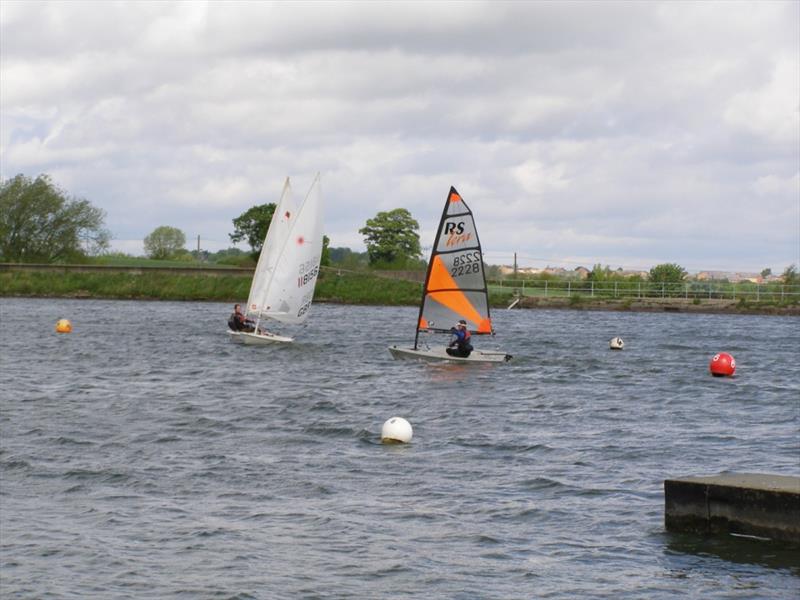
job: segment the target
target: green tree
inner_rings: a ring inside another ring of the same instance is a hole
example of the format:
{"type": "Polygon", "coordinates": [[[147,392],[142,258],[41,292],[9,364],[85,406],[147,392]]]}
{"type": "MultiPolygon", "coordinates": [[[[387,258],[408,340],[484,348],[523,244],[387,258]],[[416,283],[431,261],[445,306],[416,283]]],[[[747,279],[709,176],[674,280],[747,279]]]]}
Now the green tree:
{"type": "Polygon", "coordinates": [[[365,242],[371,266],[382,264],[400,267],[419,261],[421,254],[419,236],[416,232],[419,228],[418,222],[413,218],[408,210],[401,208],[385,212],[379,212],[374,218],[366,220],[366,226],[360,229],[359,233],[365,236],[365,242]]]}
{"type": "Polygon", "coordinates": [[[800,275],[795,265],[789,265],[784,271],[782,275],[783,280],[786,285],[800,285],[800,275]]]}
{"type": "Polygon", "coordinates": [[[761,274],[762,278],[766,278],[773,274],[771,268],[766,268],[762,270],[760,274],[761,274]]]}
{"type": "Polygon", "coordinates": [[[368,256],[366,252],[355,252],[349,248],[341,247],[334,247],[329,249],[331,264],[344,268],[351,269],[359,269],[368,266],[368,256]]]}
{"type": "Polygon", "coordinates": [[[664,263],[651,268],[649,275],[649,281],[660,283],[679,283],[683,282],[687,274],[687,272],[682,267],[677,264],[671,263],[664,263]]]}
{"type": "Polygon", "coordinates": [[[323,235],[323,245],[322,249],[320,262],[320,266],[331,266],[331,256],[329,246],[330,239],[327,235],[323,235]]]}
{"type": "Polygon", "coordinates": [[[85,199],[72,198],[53,183],[48,175],[41,174],[35,180],[21,174],[0,183],[0,254],[6,261],[31,262],[61,262],[83,258],[87,255],[98,254],[109,248],[110,233],[103,227],[105,214],[101,209],[94,207],[85,199]]]}
{"type": "Polygon", "coordinates": [[[230,240],[236,243],[246,240],[251,247],[253,256],[257,258],[260,252],[276,207],[276,203],[269,203],[252,207],[233,220],[234,230],[234,234],[229,234],[230,240]]]}
{"type": "Polygon", "coordinates": [[[145,251],[149,258],[154,259],[167,259],[172,258],[179,254],[181,250],[185,250],[186,238],[183,232],[179,229],[167,226],[161,226],[156,229],[144,239],[144,245],[145,251]]]}
{"type": "Polygon", "coordinates": [[[591,281],[600,282],[606,281],[612,279],[612,272],[610,266],[603,267],[603,265],[597,262],[594,266],[591,272],[588,274],[587,279],[591,281]]]}

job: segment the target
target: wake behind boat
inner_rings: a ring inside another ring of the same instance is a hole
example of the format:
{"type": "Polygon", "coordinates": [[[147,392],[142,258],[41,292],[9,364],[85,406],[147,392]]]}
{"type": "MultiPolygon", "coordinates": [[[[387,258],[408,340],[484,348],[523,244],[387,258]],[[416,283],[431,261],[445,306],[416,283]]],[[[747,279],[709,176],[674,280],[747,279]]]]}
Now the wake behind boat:
{"type": "Polygon", "coordinates": [[[512,358],[510,354],[500,351],[471,350],[470,340],[472,335],[493,335],[481,247],[472,213],[454,187],[451,187],[440,221],[427,270],[413,348],[389,347],[390,352],[395,359],[420,359],[430,361],[448,361],[474,363],[506,362],[512,358]],[[441,333],[457,333],[460,341],[457,348],[442,346],[420,347],[420,332],[441,333]],[[459,323],[466,324],[459,333],[457,329],[459,323]]]}
{"type": "Polygon", "coordinates": [[[263,324],[268,320],[289,324],[301,324],[308,316],[319,271],[323,240],[320,177],[318,173],[308,193],[302,203],[298,204],[294,201],[290,182],[287,176],[279,202],[274,211],[251,284],[246,310],[241,324],[229,322],[229,334],[232,340],[250,345],[262,345],[293,342],[293,338],[265,331],[263,324]]]}

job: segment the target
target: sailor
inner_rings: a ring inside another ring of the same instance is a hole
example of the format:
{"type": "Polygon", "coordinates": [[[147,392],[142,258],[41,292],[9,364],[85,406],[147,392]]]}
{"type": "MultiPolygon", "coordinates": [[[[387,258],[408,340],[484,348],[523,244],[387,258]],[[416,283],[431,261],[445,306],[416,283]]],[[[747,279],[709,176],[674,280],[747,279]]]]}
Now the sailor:
{"type": "Polygon", "coordinates": [[[451,331],[455,337],[446,350],[449,355],[464,358],[468,357],[472,351],[473,347],[470,342],[471,335],[467,328],[467,322],[462,318],[451,331]]]}
{"type": "Polygon", "coordinates": [[[244,315],[241,311],[241,306],[237,303],[234,307],[234,311],[228,321],[228,325],[231,330],[236,331],[254,332],[255,328],[255,323],[244,315]]]}

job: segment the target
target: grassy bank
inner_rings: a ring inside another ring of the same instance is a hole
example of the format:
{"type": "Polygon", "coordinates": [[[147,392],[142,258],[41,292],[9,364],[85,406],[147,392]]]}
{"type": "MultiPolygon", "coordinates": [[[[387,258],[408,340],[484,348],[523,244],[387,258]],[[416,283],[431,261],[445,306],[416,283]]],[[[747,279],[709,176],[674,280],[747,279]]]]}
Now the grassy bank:
{"type": "MultiPolygon", "coordinates": [[[[143,269],[139,272],[13,271],[0,271],[0,296],[162,300],[192,301],[245,302],[248,296],[251,279],[249,274],[208,274],[149,272],[143,269]]],[[[612,299],[582,295],[568,297],[525,297],[518,304],[519,308],[545,308],[586,310],[645,311],[800,315],[800,304],[711,299],[707,300],[674,298],[612,299]]],[[[325,268],[318,281],[315,292],[315,301],[367,305],[418,305],[421,292],[421,283],[377,276],[368,272],[339,271],[325,268]]],[[[493,308],[505,308],[513,301],[512,291],[494,290],[489,294],[493,308]]]]}
{"type": "Polygon", "coordinates": [[[718,314],[750,314],[800,316],[800,305],[797,301],[785,302],[764,301],[760,302],[748,301],[742,298],[737,300],[727,299],[641,298],[617,298],[591,297],[587,295],[574,295],[570,297],[523,297],[518,304],[519,308],[538,308],[584,310],[601,310],[627,312],[668,312],[718,314]]]}
{"type": "MultiPolygon", "coordinates": [[[[240,302],[247,300],[251,279],[249,275],[202,275],[141,272],[137,273],[99,273],[32,271],[9,271],[0,273],[0,296],[167,300],[240,302]]],[[[418,283],[378,277],[368,274],[325,270],[317,282],[315,300],[341,303],[387,305],[416,305],[419,301],[422,286],[418,283]]]]}

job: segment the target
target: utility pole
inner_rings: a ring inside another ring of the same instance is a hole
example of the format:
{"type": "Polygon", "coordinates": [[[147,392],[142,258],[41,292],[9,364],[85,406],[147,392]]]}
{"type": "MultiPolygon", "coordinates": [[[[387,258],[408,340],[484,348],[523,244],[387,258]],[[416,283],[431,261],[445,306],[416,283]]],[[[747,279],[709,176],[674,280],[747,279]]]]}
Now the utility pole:
{"type": "Polygon", "coordinates": [[[515,281],[517,277],[517,254],[518,253],[514,252],[514,262],[513,267],[514,277],[515,281]]]}

